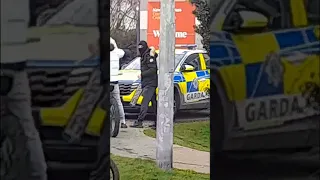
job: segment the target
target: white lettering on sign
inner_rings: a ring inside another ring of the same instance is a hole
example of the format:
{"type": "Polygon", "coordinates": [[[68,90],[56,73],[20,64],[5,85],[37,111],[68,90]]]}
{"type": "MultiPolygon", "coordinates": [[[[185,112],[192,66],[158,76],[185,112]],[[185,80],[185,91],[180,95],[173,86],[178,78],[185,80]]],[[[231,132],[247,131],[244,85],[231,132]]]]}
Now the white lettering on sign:
{"type": "MultiPolygon", "coordinates": [[[[188,33],[186,32],[176,32],[175,35],[176,38],[187,38],[188,33]]],[[[159,39],[160,35],[160,31],[158,30],[153,30],[154,37],[158,37],[159,39]]]]}
{"type": "MultiPolygon", "coordinates": [[[[183,11],[182,10],[181,8],[175,8],[175,12],[179,13],[183,11]]],[[[152,12],[160,12],[160,9],[158,8],[154,8],[153,7],[152,12]]]]}
{"type": "Polygon", "coordinates": [[[187,32],[176,32],[175,37],[178,38],[187,38],[187,32]]]}
{"type": "Polygon", "coordinates": [[[312,108],[309,108],[305,98],[300,95],[292,95],[290,96],[281,95],[277,96],[267,97],[251,99],[236,103],[237,107],[237,111],[239,119],[239,124],[241,128],[248,129],[255,129],[275,126],[283,124],[284,122],[299,119],[317,114],[319,113],[312,108]]]}
{"type": "Polygon", "coordinates": [[[160,31],[158,30],[153,30],[154,37],[160,37],[160,31]]]}
{"type": "Polygon", "coordinates": [[[210,94],[207,92],[202,92],[199,91],[195,92],[187,93],[184,95],[185,101],[186,102],[193,102],[203,100],[209,99],[210,98],[210,94]]]}

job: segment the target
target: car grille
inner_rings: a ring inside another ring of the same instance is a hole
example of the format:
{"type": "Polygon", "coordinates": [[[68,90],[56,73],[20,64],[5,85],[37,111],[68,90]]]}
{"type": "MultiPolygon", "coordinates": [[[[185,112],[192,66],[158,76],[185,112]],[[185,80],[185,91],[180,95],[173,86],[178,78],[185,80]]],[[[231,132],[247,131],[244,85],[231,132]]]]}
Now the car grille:
{"type": "Polygon", "coordinates": [[[137,87],[139,85],[125,84],[119,84],[120,94],[122,96],[126,95],[130,95],[137,87]]]}
{"type": "Polygon", "coordinates": [[[32,98],[32,107],[55,107],[63,105],[79,88],[84,87],[89,79],[93,69],[91,68],[66,69],[57,69],[50,68],[46,69],[28,69],[29,82],[31,90],[32,98]]]}

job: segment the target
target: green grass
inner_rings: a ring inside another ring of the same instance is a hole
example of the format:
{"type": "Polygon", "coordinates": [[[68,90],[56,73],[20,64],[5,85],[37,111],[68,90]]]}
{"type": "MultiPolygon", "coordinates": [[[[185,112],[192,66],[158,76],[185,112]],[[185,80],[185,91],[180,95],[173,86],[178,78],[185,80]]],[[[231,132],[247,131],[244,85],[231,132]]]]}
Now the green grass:
{"type": "MultiPolygon", "coordinates": [[[[175,144],[187,147],[194,149],[198,149],[197,150],[210,152],[210,122],[208,121],[199,121],[201,122],[182,123],[178,123],[174,125],[174,144],[175,144]]],[[[144,130],[145,135],[155,138],[156,134],[154,130],[150,129],[145,129],[147,130],[144,130]]]]}
{"type": "Polygon", "coordinates": [[[174,169],[170,172],[166,172],[158,168],[155,162],[150,160],[146,160],[129,158],[117,156],[115,156],[113,154],[112,158],[118,167],[119,169],[120,175],[120,179],[127,180],[207,180],[211,179],[209,174],[205,174],[197,173],[193,171],[189,171],[174,169]]]}

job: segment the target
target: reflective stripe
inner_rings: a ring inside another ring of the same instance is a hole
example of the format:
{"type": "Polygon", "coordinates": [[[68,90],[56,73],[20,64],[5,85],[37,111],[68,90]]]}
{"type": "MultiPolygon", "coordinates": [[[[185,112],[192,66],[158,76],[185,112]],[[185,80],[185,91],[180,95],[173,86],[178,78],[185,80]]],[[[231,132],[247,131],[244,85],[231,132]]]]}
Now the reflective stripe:
{"type": "Polygon", "coordinates": [[[304,1],[300,0],[290,0],[291,12],[292,16],[292,20],[295,27],[298,27],[307,26],[308,24],[307,12],[306,11],[304,1]]]}
{"type": "Polygon", "coordinates": [[[204,57],[202,53],[199,53],[200,64],[201,66],[201,70],[205,70],[206,69],[206,65],[204,57]]]}

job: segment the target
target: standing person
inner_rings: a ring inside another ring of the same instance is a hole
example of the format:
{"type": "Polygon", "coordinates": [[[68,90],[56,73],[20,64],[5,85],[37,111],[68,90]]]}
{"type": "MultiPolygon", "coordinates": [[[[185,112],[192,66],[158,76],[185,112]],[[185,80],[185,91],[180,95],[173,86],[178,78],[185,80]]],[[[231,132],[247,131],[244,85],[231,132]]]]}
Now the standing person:
{"type": "MultiPolygon", "coordinates": [[[[140,41],[139,46],[139,51],[141,58],[140,62],[141,70],[141,81],[143,98],[140,111],[138,118],[131,127],[138,128],[143,128],[143,121],[144,121],[148,111],[149,103],[151,100],[153,110],[156,115],[157,113],[157,106],[156,93],[156,89],[158,85],[157,64],[156,60],[157,56],[157,53],[156,53],[154,48],[149,48],[146,41],[140,41]]],[[[156,127],[156,123],[150,126],[154,128],[156,127]]]]}
{"type": "Polygon", "coordinates": [[[47,175],[46,173],[47,167],[39,134],[36,128],[32,114],[31,103],[31,94],[29,85],[29,81],[26,70],[27,48],[27,39],[29,19],[29,0],[1,0],[1,15],[1,157],[0,176],[2,180],[47,180],[47,175]]]}
{"type": "MultiPolygon", "coordinates": [[[[110,83],[116,84],[115,85],[113,91],[109,94],[112,96],[116,99],[117,103],[118,103],[120,116],[121,128],[127,128],[126,122],[125,119],[125,115],[123,105],[121,99],[119,87],[118,83],[118,79],[120,66],[120,60],[125,54],[125,52],[121,49],[119,49],[117,45],[115,40],[112,38],[110,38],[110,83]]],[[[89,43],[88,48],[91,53],[91,58],[99,57],[100,51],[99,47],[99,43],[97,40],[96,44],[90,44],[89,43]]]]}
{"type": "Polygon", "coordinates": [[[122,128],[127,128],[126,122],[125,119],[125,115],[123,105],[121,100],[120,91],[118,83],[119,69],[120,69],[119,64],[120,66],[120,58],[122,58],[125,54],[125,52],[121,49],[118,48],[115,40],[111,38],[110,39],[110,82],[114,84],[115,84],[113,91],[111,92],[111,96],[113,96],[116,100],[118,104],[119,108],[121,127],[122,128]]]}

